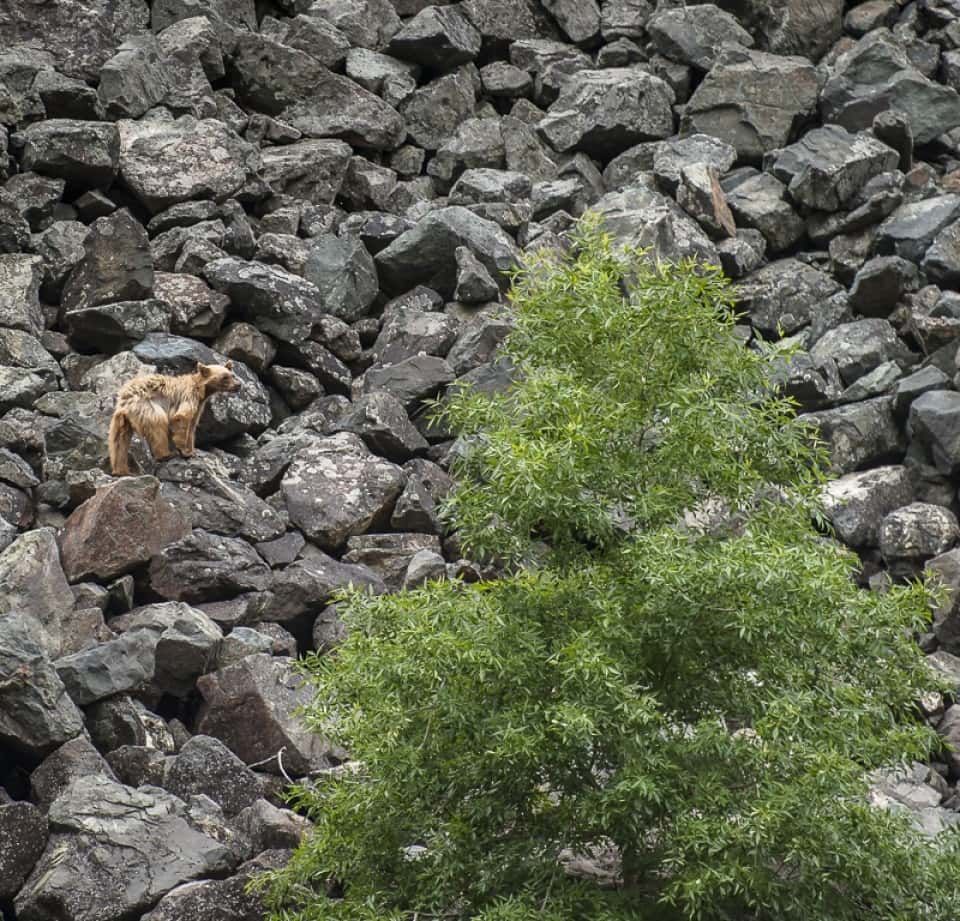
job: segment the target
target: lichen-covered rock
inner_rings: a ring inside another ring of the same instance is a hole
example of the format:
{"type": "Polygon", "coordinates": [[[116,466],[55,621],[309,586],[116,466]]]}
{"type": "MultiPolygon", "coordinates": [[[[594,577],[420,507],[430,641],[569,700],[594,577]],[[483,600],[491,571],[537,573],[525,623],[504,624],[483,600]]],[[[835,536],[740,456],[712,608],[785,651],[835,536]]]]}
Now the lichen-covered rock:
{"type": "Polygon", "coordinates": [[[719,52],[724,45],[735,44],[748,48],[753,46],[755,40],[733,15],[711,4],[699,4],[677,9],[661,9],[646,22],[646,28],[656,50],[666,57],[684,64],[688,64],[703,72],[709,71],[715,62],[719,52]]]}
{"type": "Polygon", "coordinates": [[[915,502],[891,512],[883,520],[879,531],[881,553],[893,577],[914,575],[925,561],[946,552],[960,539],[960,527],[955,516],[949,509],[923,502],[915,502]]]}
{"type": "Polygon", "coordinates": [[[170,760],[165,772],[163,786],[169,792],[184,799],[196,794],[205,794],[220,806],[226,816],[231,817],[257,802],[263,791],[259,779],[244,763],[219,740],[208,736],[196,735],[191,738],[175,757],[170,760]]]}
{"type": "Polygon", "coordinates": [[[0,805],[0,899],[7,901],[12,900],[44,851],[48,835],[47,817],[34,805],[26,801],[0,805]]]}
{"type": "Polygon", "coordinates": [[[388,522],[392,503],[403,489],[404,477],[400,468],[371,454],[359,437],[348,432],[322,439],[298,452],[282,480],[281,491],[292,522],[321,547],[332,550],[341,547],[349,536],[362,533],[379,522],[388,522]]]}
{"type": "Polygon", "coordinates": [[[945,475],[952,476],[960,469],[960,393],[946,390],[935,390],[921,394],[911,403],[908,420],[908,430],[911,436],[928,449],[938,470],[945,475]]]}
{"type": "Polygon", "coordinates": [[[45,812],[54,800],[77,778],[93,774],[99,774],[112,780],[116,779],[109,765],[85,735],[79,735],[60,746],[48,755],[30,775],[30,787],[32,799],[45,812]]]}
{"type": "Polygon", "coordinates": [[[851,547],[875,547],[879,545],[880,526],[887,514],[910,503],[913,492],[908,469],[902,465],[880,467],[875,469],[843,476],[829,482],[823,489],[823,502],[826,515],[841,540],[851,547]]]}
{"type": "Polygon", "coordinates": [[[806,418],[816,424],[829,452],[832,470],[837,474],[851,473],[866,467],[898,462],[902,459],[906,446],[905,439],[893,415],[891,398],[883,396],[809,414],[806,418]]]}
{"type": "Polygon", "coordinates": [[[779,334],[790,335],[807,325],[823,303],[842,290],[835,279],[814,267],[793,259],[784,259],[770,263],[752,274],[738,284],[737,295],[740,306],[749,315],[752,325],[766,336],[773,337],[779,334]]]}

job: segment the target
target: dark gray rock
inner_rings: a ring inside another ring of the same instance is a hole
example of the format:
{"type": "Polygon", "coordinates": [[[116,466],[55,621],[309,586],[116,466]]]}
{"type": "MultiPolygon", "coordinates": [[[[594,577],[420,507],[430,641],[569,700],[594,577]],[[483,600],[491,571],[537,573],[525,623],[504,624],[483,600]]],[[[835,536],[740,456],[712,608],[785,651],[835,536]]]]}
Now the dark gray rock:
{"type": "Polygon", "coordinates": [[[264,798],[255,801],[236,816],[233,824],[252,844],[255,853],[280,848],[292,849],[297,847],[311,826],[309,820],[290,810],[278,808],[264,798]]]}
{"type": "Polygon", "coordinates": [[[738,14],[743,24],[756,35],[758,42],[763,48],[781,55],[801,55],[817,61],[841,35],[843,7],[843,0],[827,0],[813,4],[803,0],[722,0],[721,5],[738,14]]]}
{"type": "Polygon", "coordinates": [[[735,185],[727,191],[727,201],[738,226],[759,231],[763,236],[772,253],[779,253],[791,248],[801,240],[805,232],[805,226],[802,219],[786,200],[786,187],[770,173],[758,173],[735,185]]]}
{"type": "Polygon", "coordinates": [[[415,308],[402,308],[385,312],[383,324],[371,351],[377,363],[381,365],[390,365],[422,354],[444,357],[456,339],[459,327],[456,321],[443,313],[419,310],[415,308]]]}
{"type": "Polygon", "coordinates": [[[97,775],[77,779],[49,808],[53,833],[43,856],[15,900],[17,915],[26,919],[56,916],[84,921],[120,921],[143,912],[169,890],[192,878],[229,873],[238,863],[238,840],[215,811],[195,800],[189,804],[155,788],[135,790],[97,775]]]}
{"type": "Polygon", "coordinates": [[[401,26],[401,21],[392,3],[387,0],[313,0],[309,10],[309,15],[324,19],[336,26],[347,38],[351,45],[377,50],[384,48],[401,26]]]}
{"type": "Polygon", "coordinates": [[[261,176],[275,193],[289,195],[299,200],[319,204],[331,204],[339,192],[351,155],[350,146],[342,141],[307,139],[288,145],[264,148],[261,157],[261,176]]]}
{"type": "Polygon", "coordinates": [[[20,535],[0,553],[0,619],[9,614],[30,618],[37,628],[37,637],[47,654],[53,657],[60,654],[64,622],[70,617],[74,607],[73,595],[62,567],[54,530],[43,527],[20,535]]]}
{"type": "Polygon", "coordinates": [[[880,548],[885,563],[894,578],[908,577],[917,574],[923,563],[949,550],[960,538],[960,526],[955,515],[949,510],[940,506],[921,502],[915,502],[891,512],[883,519],[880,529],[880,548]]]}
{"type": "Polygon", "coordinates": [[[943,287],[957,288],[960,284],[960,226],[955,220],[939,232],[926,252],[922,265],[923,271],[931,281],[943,287]]]}
{"type": "Polygon", "coordinates": [[[340,237],[330,234],[314,239],[304,270],[305,279],[314,285],[318,291],[323,311],[348,322],[353,322],[364,316],[373,303],[378,291],[377,271],[372,257],[359,239],[352,237],[340,237]]]}
{"type": "Polygon", "coordinates": [[[279,43],[310,55],[326,67],[336,71],[341,71],[351,49],[349,40],[334,24],[321,17],[306,15],[298,15],[290,19],[278,19],[266,15],[261,22],[261,33],[279,43]]]}
{"type": "Polygon", "coordinates": [[[82,715],[68,695],[63,683],[48,658],[40,628],[34,619],[15,613],[0,615],[0,742],[13,751],[35,758],[41,757],[80,733],[83,726],[82,715]]]}
{"type": "Polygon", "coordinates": [[[611,162],[604,172],[604,180],[610,189],[631,185],[638,171],[652,171],[658,183],[671,195],[676,193],[682,169],[698,164],[714,167],[720,174],[726,173],[733,165],[737,158],[736,150],[730,145],[715,138],[700,134],[688,136],[673,138],[660,142],[647,142],[630,149],[611,162]]]}
{"type": "Polygon", "coordinates": [[[268,586],[270,574],[269,567],[245,541],[213,534],[196,528],[188,537],[167,547],[153,559],[150,565],[150,580],[153,590],[162,597],[189,603],[223,600],[248,591],[261,591],[268,586]]]}
{"type": "Polygon", "coordinates": [[[171,73],[163,56],[163,51],[157,39],[150,33],[129,38],[121,44],[114,55],[105,63],[100,72],[98,95],[105,114],[111,118],[138,118],[162,101],[170,90],[171,73]]]}
{"type": "Polygon", "coordinates": [[[501,61],[493,61],[480,69],[481,81],[484,95],[499,98],[514,98],[528,96],[533,85],[533,79],[527,71],[508,63],[501,61]]]}
{"type": "Polygon", "coordinates": [[[850,306],[862,316],[887,317],[894,310],[905,292],[918,286],[918,272],[914,264],[898,256],[877,256],[865,263],[856,275],[850,290],[850,306]]]}
{"type": "Polygon", "coordinates": [[[960,468],[960,393],[946,390],[934,390],[920,395],[911,403],[908,420],[908,433],[928,449],[936,467],[943,474],[953,476],[960,468]]]}
{"type": "Polygon", "coordinates": [[[749,315],[752,325],[765,336],[772,338],[780,334],[791,335],[810,323],[811,318],[817,315],[824,303],[841,291],[840,285],[830,276],[811,266],[794,259],[783,259],[769,264],[746,278],[737,287],[738,304],[749,315]]]}
{"type": "Polygon", "coordinates": [[[352,433],[359,436],[371,451],[394,462],[402,463],[417,454],[425,453],[429,446],[411,422],[402,404],[388,392],[376,391],[361,397],[353,403],[352,407],[333,424],[332,431],[352,433]]]}
{"type": "Polygon", "coordinates": [[[197,685],[203,700],[197,718],[197,732],[220,740],[246,764],[258,764],[277,757],[280,750],[284,769],[293,777],[301,776],[309,771],[329,767],[333,751],[321,737],[306,728],[295,711],[311,702],[313,693],[304,685],[292,659],[259,654],[250,656],[227,668],[202,676],[197,685]]]}
{"type": "Polygon", "coordinates": [[[151,748],[164,754],[172,754],[175,750],[175,740],[163,719],[149,711],[141,702],[127,695],[119,695],[95,703],[86,709],[86,725],[93,742],[101,752],[111,752],[123,746],[135,746],[151,748]]]}
{"type": "Polygon", "coordinates": [[[955,89],[937,84],[915,69],[906,51],[888,29],[878,29],[862,38],[849,50],[840,55],[834,63],[822,92],[820,107],[824,121],[837,123],[852,131],[862,130],[870,127],[875,116],[883,110],[892,109],[906,114],[916,144],[925,144],[960,124],[960,97],[955,89]]]}
{"type": "Polygon", "coordinates": [[[303,557],[282,570],[275,572],[271,583],[269,595],[256,613],[264,619],[273,622],[286,622],[306,613],[314,613],[323,609],[329,604],[336,592],[348,586],[363,588],[375,594],[381,594],[386,590],[382,580],[370,570],[363,566],[342,563],[315,549],[311,549],[303,557]]]}
{"type": "Polygon", "coordinates": [[[57,221],[43,233],[34,237],[33,246],[36,252],[44,261],[44,269],[41,292],[46,302],[59,302],[63,285],[70,272],[85,256],[84,243],[89,228],[77,221],[57,221]]]}
{"type": "Polygon", "coordinates": [[[908,202],[900,206],[877,229],[876,248],[880,254],[895,254],[911,261],[920,262],[933,241],[942,230],[954,221],[960,212],[960,195],[946,194],[914,202],[908,202]]]}
{"type": "Polygon", "coordinates": [[[38,232],[45,230],[53,223],[55,211],[61,203],[66,184],[64,179],[46,177],[33,172],[22,172],[10,177],[4,187],[4,191],[11,201],[29,223],[31,230],[38,232]]]}
{"type": "Polygon", "coordinates": [[[64,317],[70,343],[79,349],[92,349],[101,348],[109,353],[127,349],[150,333],[164,333],[170,329],[170,310],[165,304],[155,299],[123,301],[70,310],[64,317]]]}
{"type": "Polygon", "coordinates": [[[429,551],[440,556],[442,548],[438,537],[432,534],[416,533],[405,534],[370,534],[351,537],[347,543],[347,551],[342,559],[346,562],[367,566],[382,579],[388,590],[398,591],[402,588],[405,575],[412,559],[418,552],[429,551]]]}
{"type": "Polygon", "coordinates": [[[570,40],[578,44],[592,44],[599,35],[601,23],[601,12],[597,0],[543,0],[542,5],[553,17],[570,40]]]}
{"type": "Polygon", "coordinates": [[[84,257],[66,280],[62,302],[66,312],[70,312],[113,302],[144,300],[152,295],[154,276],[153,264],[146,230],[124,209],[95,221],[84,242],[84,257]]]}
{"type": "Polygon", "coordinates": [[[822,497],[825,513],[840,539],[850,547],[879,547],[880,524],[888,514],[911,503],[913,492],[908,469],[903,466],[886,466],[858,473],[852,473],[833,480],[825,486],[822,497]]]}
{"type": "Polygon", "coordinates": [[[42,854],[47,843],[48,831],[46,816],[34,805],[24,801],[0,805],[0,899],[7,901],[12,900],[42,854]]]}
{"type": "Polygon", "coordinates": [[[230,817],[251,806],[263,795],[262,785],[256,775],[218,739],[202,735],[192,737],[174,758],[169,761],[165,774],[163,786],[169,792],[183,799],[196,794],[205,794],[220,806],[226,816],[230,817]]]}
{"type": "Polygon", "coordinates": [[[145,784],[153,786],[162,786],[167,757],[157,750],[143,746],[125,745],[108,753],[106,760],[119,782],[127,786],[136,788],[145,784]]]}
{"type": "Polygon", "coordinates": [[[271,653],[273,644],[270,638],[255,630],[242,626],[237,626],[223,639],[217,657],[215,669],[221,669],[240,661],[247,656],[262,653],[271,653]]]}
{"type": "Polygon", "coordinates": [[[954,549],[930,559],[924,566],[925,571],[944,592],[943,597],[933,610],[933,631],[942,648],[955,656],[960,650],[960,550],[954,549]]]}
{"type": "Polygon", "coordinates": [[[285,341],[297,342],[308,337],[323,311],[320,292],[313,283],[276,266],[272,266],[225,257],[208,264],[204,272],[207,281],[215,290],[223,292],[250,316],[255,318],[260,329],[285,341]]]}
{"type": "Polygon", "coordinates": [[[500,294],[498,285],[487,270],[471,252],[467,247],[458,247],[455,252],[455,257],[457,261],[457,280],[453,298],[460,303],[482,303],[498,299],[500,294]]]}
{"type": "Polygon", "coordinates": [[[111,768],[86,735],[78,735],[49,754],[30,775],[31,798],[42,810],[47,811],[51,803],[78,777],[96,774],[112,780],[116,779],[111,768]]]}
{"type": "Polygon", "coordinates": [[[298,453],[282,479],[281,490],[291,520],[309,538],[325,549],[333,550],[341,547],[349,536],[362,533],[379,522],[388,520],[393,502],[402,490],[404,483],[402,471],[397,467],[372,455],[356,435],[345,433],[318,440],[298,453]]]}
{"type": "Polygon", "coordinates": [[[809,414],[807,418],[818,426],[820,436],[826,444],[834,473],[843,474],[886,463],[900,462],[906,447],[905,440],[893,416],[890,397],[878,397],[871,399],[809,414]]]}
{"type": "Polygon", "coordinates": [[[215,660],[223,634],[219,627],[202,612],[185,604],[170,602],[139,608],[110,620],[110,628],[127,636],[142,631],[152,634],[154,645],[154,668],[151,682],[160,692],[180,697],[186,696],[192,691],[196,678],[210,669],[215,660]]]}
{"type": "Polygon", "coordinates": [[[538,127],[539,133],[556,151],[563,152],[580,150],[605,161],[639,142],[668,137],[674,132],[672,109],[675,94],[665,82],[641,70],[625,68],[612,68],[604,70],[583,70],[573,75],[563,84],[559,95],[538,127]]]}
{"type": "Polygon", "coordinates": [[[416,552],[411,558],[403,578],[402,586],[405,591],[422,586],[428,581],[441,580],[446,577],[446,564],[443,557],[437,553],[427,549],[416,552]]]}
{"type": "Polygon", "coordinates": [[[409,413],[414,412],[421,401],[435,396],[457,377],[447,360],[435,356],[418,355],[387,366],[375,366],[354,382],[353,394],[357,399],[364,394],[384,390],[396,397],[409,413]]]}
{"type": "Polygon", "coordinates": [[[651,0],[608,0],[602,5],[601,18],[601,31],[604,39],[609,42],[619,38],[638,39],[645,37],[644,26],[657,5],[651,0]]]}
{"type": "Polygon", "coordinates": [[[212,290],[200,279],[193,275],[157,272],[154,277],[154,297],[170,309],[170,332],[188,337],[212,338],[218,334],[229,304],[229,297],[212,290]]]}
{"type": "Polygon", "coordinates": [[[377,255],[376,260],[381,282],[388,290],[398,293],[408,290],[418,284],[425,284],[447,296],[452,295],[456,282],[456,249],[466,245],[499,283],[505,286],[507,281],[503,273],[514,266],[517,256],[516,246],[507,234],[496,225],[459,206],[451,206],[432,211],[377,255]]]}
{"type": "Polygon", "coordinates": [[[131,571],[144,564],[167,546],[187,536],[190,531],[190,518],[174,507],[160,491],[160,484],[154,477],[125,477],[98,489],[95,495],[77,508],[67,520],[60,537],[60,551],[65,571],[72,582],[92,577],[108,580],[131,571]]]}
{"type": "Polygon", "coordinates": [[[279,869],[285,865],[289,858],[289,850],[270,850],[241,865],[235,875],[223,880],[202,880],[186,883],[175,888],[162,898],[155,908],[143,917],[143,921],[211,921],[214,917],[220,921],[261,921],[266,911],[260,891],[250,891],[250,882],[266,871],[279,869]]]}
{"type": "Polygon", "coordinates": [[[57,69],[67,76],[94,82],[101,67],[119,45],[125,36],[147,30],[151,11],[144,0],[52,0],[35,9],[16,3],[7,4],[0,12],[0,31],[5,48],[29,42],[49,53],[57,62],[57,69]]]}
{"type": "Polygon", "coordinates": [[[736,225],[724,193],[720,185],[718,172],[713,167],[703,164],[694,164],[683,169],[676,195],[677,203],[714,239],[721,239],[736,236],[736,225]]]}
{"type": "Polygon", "coordinates": [[[952,389],[950,378],[942,371],[934,365],[929,365],[899,380],[893,390],[894,408],[895,415],[901,419],[906,419],[910,406],[914,400],[923,394],[935,390],[947,390],[952,389]]]}
{"type": "Polygon", "coordinates": [[[295,411],[301,410],[308,406],[315,400],[324,394],[324,390],[317,377],[309,372],[298,369],[275,365],[270,368],[268,376],[270,381],[280,394],[286,404],[295,411]]]}
{"type": "Polygon", "coordinates": [[[439,70],[446,70],[474,59],[481,49],[481,35],[457,6],[431,6],[424,9],[410,20],[393,36],[387,49],[388,54],[439,70]]]}
{"type": "Polygon", "coordinates": [[[482,36],[484,49],[493,52],[505,52],[512,43],[519,40],[550,38],[557,37],[548,25],[542,9],[532,0],[465,0],[462,5],[464,12],[482,36]]]}
{"type": "Polygon", "coordinates": [[[154,0],[152,11],[152,27],[155,32],[161,31],[180,21],[201,16],[206,17],[214,27],[234,26],[255,29],[257,22],[253,0],[154,0]]]}
{"type": "Polygon", "coordinates": [[[876,318],[845,323],[827,331],[811,349],[810,355],[816,362],[834,361],[845,384],[850,384],[885,362],[895,359],[905,363],[909,360],[909,353],[897,336],[895,329],[887,320],[876,318]]]}
{"type": "Polygon", "coordinates": [[[154,214],[176,203],[198,198],[223,200],[236,193],[257,170],[259,163],[258,151],[220,121],[183,116],[177,120],[147,119],[119,122],[121,138],[120,173],[124,185],[154,214]],[[217,151],[217,157],[210,156],[212,149],[217,151]]]}
{"type": "Polygon", "coordinates": [[[819,87],[815,70],[808,60],[798,57],[784,57],[763,52],[728,49],[719,55],[717,62],[694,93],[684,110],[681,127],[684,132],[707,134],[722,140],[735,148],[740,159],[750,162],[759,162],[767,151],[783,147],[791,141],[799,127],[815,112],[819,87]]]}
{"type": "Polygon", "coordinates": [[[84,706],[98,700],[138,688],[151,680],[154,676],[156,637],[149,632],[137,630],[109,641],[58,659],[55,663],[57,672],[73,701],[79,705],[84,706]]]}
{"type": "Polygon", "coordinates": [[[646,28],[655,48],[667,58],[684,64],[688,64],[703,72],[707,72],[713,67],[720,49],[727,44],[737,44],[746,48],[752,47],[754,43],[753,37],[740,24],[735,17],[711,4],[698,4],[676,9],[661,9],[647,21],[646,28]]]}
{"type": "MultiPolygon", "coordinates": [[[[196,457],[192,460],[172,459],[158,472],[162,482],[160,495],[188,523],[185,533],[178,534],[176,540],[189,532],[190,527],[201,527],[210,532],[253,541],[267,541],[284,534],[284,524],[279,515],[266,503],[245,486],[229,479],[227,471],[210,458],[205,456],[198,461],[196,457]]],[[[162,546],[157,548],[151,556],[160,550],[162,546]]]]}
{"type": "Polygon", "coordinates": [[[869,179],[880,173],[895,169],[899,161],[896,151],[866,134],[853,135],[838,125],[829,125],[809,132],[798,142],[782,150],[772,152],[767,158],[768,167],[774,176],[786,184],[790,195],[796,203],[812,209],[835,211],[849,206],[869,179]]]}
{"type": "Polygon", "coordinates": [[[474,82],[475,71],[465,64],[453,72],[434,79],[422,87],[413,91],[399,106],[410,139],[418,146],[430,151],[435,151],[445,143],[463,121],[473,116],[475,111],[476,93],[479,88],[474,82]]]}

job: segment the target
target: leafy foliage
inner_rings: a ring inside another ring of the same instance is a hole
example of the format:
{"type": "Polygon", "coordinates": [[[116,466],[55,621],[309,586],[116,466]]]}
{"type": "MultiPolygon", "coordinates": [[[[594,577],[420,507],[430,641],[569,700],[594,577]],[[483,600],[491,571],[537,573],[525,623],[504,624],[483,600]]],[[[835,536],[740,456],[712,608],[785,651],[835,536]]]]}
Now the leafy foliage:
{"type": "Polygon", "coordinates": [[[937,738],[915,715],[915,701],[935,684],[910,634],[928,621],[928,594],[922,585],[900,586],[880,596],[858,590],[851,576],[855,558],[814,528],[820,454],[809,432],[770,388],[771,357],[744,347],[735,332],[730,289],[718,273],[699,266],[653,266],[635,253],[618,253],[595,223],[583,223],[572,255],[540,254],[523,267],[512,290],[518,325],[505,346],[518,380],[506,395],[458,391],[442,410],[467,445],[454,464],[459,485],[447,509],[467,550],[512,562],[537,559],[500,580],[476,585],[441,581],[398,595],[349,597],[349,637],[334,655],[308,661],[318,694],[307,720],[349,750],[361,769],[299,788],[295,798],[317,824],[288,867],[268,879],[276,921],[425,921],[438,918],[515,921],[694,919],[941,921],[960,911],[956,840],[926,841],[901,816],[868,806],[866,772],[933,751],[937,738]],[[569,858],[600,853],[614,856],[615,886],[575,875],[569,858]],[[342,899],[323,895],[333,878],[343,884],[342,899]]]}

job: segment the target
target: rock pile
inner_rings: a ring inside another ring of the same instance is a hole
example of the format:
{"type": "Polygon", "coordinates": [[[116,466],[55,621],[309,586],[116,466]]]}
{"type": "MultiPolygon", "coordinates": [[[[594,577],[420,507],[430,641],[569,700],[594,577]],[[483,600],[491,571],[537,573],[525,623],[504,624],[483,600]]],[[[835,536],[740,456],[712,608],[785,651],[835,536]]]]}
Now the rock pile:
{"type": "MultiPolygon", "coordinates": [[[[587,208],[602,213],[618,242],[648,246],[658,258],[701,257],[737,279],[745,342],[782,339],[800,348],[780,369],[780,384],[820,426],[838,476],[825,497],[837,534],[863,557],[865,586],[935,570],[951,589],[924,642],[932,663],[960,686],[960,364],[960,6],[953,0],[724,0],[696,5],[670,0],[50,0],[44,4],[0,3],[0,914],[17,921],[150,919],[261,918],[260,904],[243,890],[250,875],[284,860],[305,822],[279,806],[283,776],[335,770],[347,754],[304,732],[294,713],[306,696],[292,665],[302,651],[333,648],[344,632],[331,597],[348,583],[384,592],[443,575],[483,577],[437,520],[450,441],[423,409],[456,380],[502,389],[511,377],[495,350],[512,327],[503,274],[526,249],[564,246],[564,233],[587,208]],[[107,425],[117,387],[139,371],[181,372],[231,357],[244,389],[211,401],[200,424],[200,455],[158,465],[137,445],[141,476],[115,481],[105,475],[107,425]]],[[[877,799],[914,809],[931,832],[957,819],[960,761],[884,777],[877,799]]],[[[948,739],[960,738],[960,707],[932,703],[929,715],[948,739]]]]}

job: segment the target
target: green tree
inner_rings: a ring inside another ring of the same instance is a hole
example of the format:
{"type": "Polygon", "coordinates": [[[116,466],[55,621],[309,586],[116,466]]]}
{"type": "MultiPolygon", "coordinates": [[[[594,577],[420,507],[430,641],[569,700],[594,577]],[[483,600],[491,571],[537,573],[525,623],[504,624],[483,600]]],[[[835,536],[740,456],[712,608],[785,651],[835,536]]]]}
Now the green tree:
{"type": "Polygon", "coordinates": [[[743,346],[734,327],[731,290],[718,272],[691,265],[653,265],[634,252],[619,253],[595,222],[583,222],[570,255],[543,252],[527,261],[512,287],[517,324],[504,349],[516,366],[517,382],[505,395],[458,390],[443,411],[464,442],[454,468],[460,484],[447,508],[467,552],[501,560],[509,575],[482,584],[439,582],[389,597],[349,597],[349,637],[336,654],[308,661],[317,694],[308,722],[350,750],[360,769],[298,789],[296,799],[317,824],[288,867],[269,878],[274,919],[302,921],[740,919],[767,921],[948,921],[960,911],[955,839],[925,840],[903,817],[868,806],[866,772],[935,750],[937,737],[917,716],[916,701],[935,684],[911,635],[929,621],[927,589],[901,585],[882,595],[859,590],[851,577],[856,559],[816,527],[821,457],[808,429],[770,388],[772,356],[743,346]],[[570,855],[604,855],[615,869],[607,883],[575,872],[570,855]],[[323,895],[329,880],[339,880],[338,899],[323,895]]]}

